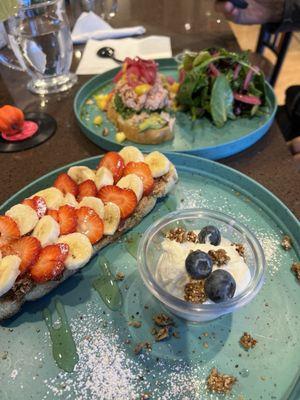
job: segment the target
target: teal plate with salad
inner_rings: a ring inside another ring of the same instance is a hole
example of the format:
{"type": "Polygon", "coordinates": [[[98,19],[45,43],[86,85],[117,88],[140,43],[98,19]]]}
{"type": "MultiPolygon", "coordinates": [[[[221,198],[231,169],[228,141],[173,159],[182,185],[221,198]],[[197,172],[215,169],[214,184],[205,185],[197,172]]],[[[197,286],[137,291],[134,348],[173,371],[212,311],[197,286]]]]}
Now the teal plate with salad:
{"type": "MultiPolygon", "coordinates": [[[[160,144],[152,145],[139,144],[126,140],[120,143],[116,138],[117,129],[113,123],[108,120],[106,113],[99,108],[96,99],[100,96],[111,92],[115,85],[113,80],[121,69],[117,68],[89,80],[78,92],[75,98],[74,107],[77,120],[83,133],[92,141],[100,147],[106,150],[120,150],[123,146],[134,145],[143,151],[180,152],[217,160],[240,152],[248,148],[265,135],[273,122],[277,107],[275,95],[271,86],[265,81],[262,74],[259,78],[258,70],[244,61],[245,55],[225,52],[228,60],[228,54],[238,57],[239,63],[232,62],[232,64],[218,69],[213,66],[221,63],[220,56],[214,56],[214,63],[205,60],[205,51],[199,53],[204,59],[190,71],[186,71],[186,77],[177,95],[182,103],[181,109],[175,112],[174,139],[160,144]],[[101,124],[94,123],[97,116],[101,117],[101,124]],[[238,93],[233,92],[235,87],[240,89],[238,93]],[[215,82],[213,89],[211,82],[215,82]]],[[[157,60],[159,72],[170,79],[180,80],[179,66],[174,58],[157,60]]]]}
{"type": "MultiPolygon", "coordinates": [[[[103,249],[78,273],[70,278],[48,295],[34,302],[28,302],[16,316],[0,324],[0,396],[1,400],[174,400],[300,400],[299,363],[300,343],[299,284],[291,270],[291,265],[300,259],[299,235],[300,223],[277,198],[256,182],[236,171],[215,162],[183,154],[168,154],[169,159],[176,165],[179,177],[178,184],[165,200],[159,201],[150,214],[137,226],[119,240],[103,249]],[[187,208],[207,208],[222,212],[247,226],[261,243],[266,257],[266,269],[265,284],[252,302],[233,313],[205,323],[193,324],[174,317],[176,335],[156,343],[153,334],[153,317],[162,312],[171,316],[154,298],[143,284],[137,268],[136,251],[140,237],[152,223],[172,211],[187,208]],[[206,391],[206,378],[213,367],[238,379],[231,393],[226,396],[206,391]],[[111,306],[98,294],[99,286],[111,280],[117,289],[111,306]],[[247,351],[240,346],[239,340],[245,331],[257,340],[256,347],[247,351]],[[292,250],[286,251],[281,246],[282,235],[289,235],[293,242],[292,250]],[[134,351],[140,343],[150,343],[152,351],[146,345],[139,355],[134,351]],[[117,272],[123,273],[123,280],[114,281],[117,272]]],[[[57,169],[31,183],[5,202],[0,209],[1,214],[13,205],[36,192],[53,184],[58,174],[67,170],[72,165],[84,165],[93,169],[99,163],[99,157],[94,157],[57,169]]]]}

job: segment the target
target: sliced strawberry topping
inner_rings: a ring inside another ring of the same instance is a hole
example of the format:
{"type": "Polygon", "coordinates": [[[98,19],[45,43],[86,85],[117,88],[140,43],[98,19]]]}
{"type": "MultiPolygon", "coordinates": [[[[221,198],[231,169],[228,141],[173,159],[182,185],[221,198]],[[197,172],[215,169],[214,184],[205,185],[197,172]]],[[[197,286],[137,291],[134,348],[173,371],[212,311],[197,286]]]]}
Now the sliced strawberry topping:
{"type": "Polygon", "coordinates": [[[154,179],[153,179],[151,171],[149,167],[146,163],[142,162],[129,162],[126,166],[124,170],[124,176],[128,175],[129,174],[134,174],[138,176],[142,179],[144,188],[144,195],[148,195],[152,192],[154,185],[154,179]]]}
{"type": "Polygon", "coordinates": [[[14,240],[16,240],[20,238],[20,231],[16,223],[11,217],[7,216],[0,216],[0,246],[4,245],[14,240]]]}
{"type": "Polygon", "coordinates": [[[74,195],[75,196],[77,196],[78,192],[78,186],[74,180],[66,173],[61,173],[56,179],[53,185],[55,187],[65,194],[70,193],[74,195]]]}
{"type": "Polygon", "coordinates": [[[123,189],[117,186],[112,185],[108,185],[101,188],[98,193],[98,197],[105,203],[110,202],[114,203],[120,208],[121,214],[121,218],[124,219],[130,216],[134,211],[137,205],[137,199],[135,193],[130,189],[123,189]]]}
{"type": "Polygon", "coordinates": [[[97,194],[97,188],[94,182],[94,181],[89,179],[83,182],[79,185],[78,201],[81,201],[83,197],[90,196],[95,197],[97,194]]]}
{"type": "Polygon", "coordinates": [[[88,207],[83,206],[76,210],[77,220],[77,231],[87,236],[92,244],[96,243],[102,238],[104,229],[103,221],[94,210],[88,207]]]}
{"type": "Polygon", "coordinates": [[[36,212],[39,218],[41,218],[46,214],[47,210],[47,206],[45,201],[42,197],[38,196],[35,196],[32,198],[23,199],[22,204],[27,205],[34,209],[36,212]]]}
{"type": "Polygon", "coordinates": [[[33,280],[39,283],[42,283],[47,281],[59,279],[64,270],[64,262],[69,252],[69,248],[67,244],[55,244],[53,245],[49,245],[43,248],[40,253],[37,261],[30,268],[30,273],[33,280]]]}
{"type": "Polygon", "coordinates": [[[54,219],[58,222],[59,222],[59,219],[58,210],[50,210],[50,208],[47,212],[47,215],[51,216],[54,219]]]}
{"type": "Polygon", "coordinates": [[[59,208],[58,213],[58,220],[60,227],[60,235],[64,235],[75,232],[76,231],[77,221],[76,212],[75,208],[69,205],[64,205],[59,208]]]}
{"type": "Polygon", "coordinates": [[[114,178],[114,183],[117,183],[120,178],[122,177],[125,164],[123,158],[116,152],[109,152],[104,155],[104,156],[100,161],[98,167],[98,168],[103,167],[105,167],[109,169],[112,173],[114,178]]]}
{"type": "Polygon", "coordinates": [[[7,246],[5,246],[4,252],[6,252],[5,256],[6,255],[18,255],[21,259],[21,263],[19,268],[22,275],[26,272],[32,264],[36,262],[42,248],[40,243],[38,239],[34,237],[29,236],[25,236],[11,243],[7,246]]]}

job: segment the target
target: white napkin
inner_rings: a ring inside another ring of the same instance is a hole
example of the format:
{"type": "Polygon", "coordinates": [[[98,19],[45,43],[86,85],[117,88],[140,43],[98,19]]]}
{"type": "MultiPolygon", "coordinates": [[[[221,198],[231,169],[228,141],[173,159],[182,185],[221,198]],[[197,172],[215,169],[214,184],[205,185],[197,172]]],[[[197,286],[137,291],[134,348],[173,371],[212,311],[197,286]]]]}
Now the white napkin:
{"type": "Polygon", "coordinates": [[[145,33],[145,29],[143,26],[139,26],[123,28],[114,29],[106,22],[100,17],[91,11],[89,12],[83,12],[77,20],[74,26],[72,33],[72,38],[73,42],[78,44],[83,43],[90,39],[100,39],[117,38],[138,35],[145,33]]]}
{"type": "Polygon", "coordinates": [[[100,41],[90,40],[86,44],[82,58],[78,66],[76,73],[80,75],[99,74],[103,73],[111,69],[119,66],[119,64],[110,59],[101,58],[97,56],[97,52],[100,48],[105,46],[112,47],[115,51],[115,57],[118,59],[123,60],[127,57],[133,58],[137,56],[146,59],[168,58],[172,57],[171,42],[169,37],[163,36],[151,36],[144,38],[131,38],[111,40],[104,40],[100,41]]]}

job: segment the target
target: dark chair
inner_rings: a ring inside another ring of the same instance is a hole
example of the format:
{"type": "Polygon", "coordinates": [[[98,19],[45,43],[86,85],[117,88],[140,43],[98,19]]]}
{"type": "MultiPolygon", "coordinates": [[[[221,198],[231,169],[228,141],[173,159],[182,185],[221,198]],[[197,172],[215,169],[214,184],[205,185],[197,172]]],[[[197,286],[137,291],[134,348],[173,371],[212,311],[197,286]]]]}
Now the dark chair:
{"type": "Polygon", "coordinates": [[[262,55],[266,47],[270,49],[275,55],[277,59],[274,67],[270,76],[269,81],[272,86],[275,86],[276,82],[286,55],[292,36],[292,32],[287,32],[271,33],[265,24],[261,28],[256,50],[257,53],[262,55]]]}

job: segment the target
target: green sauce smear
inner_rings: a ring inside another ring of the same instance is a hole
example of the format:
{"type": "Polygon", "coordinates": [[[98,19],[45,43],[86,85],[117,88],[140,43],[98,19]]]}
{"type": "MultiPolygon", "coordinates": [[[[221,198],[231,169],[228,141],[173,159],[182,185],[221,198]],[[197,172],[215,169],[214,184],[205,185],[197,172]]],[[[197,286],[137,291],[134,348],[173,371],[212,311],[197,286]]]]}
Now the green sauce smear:
{"type": "Polygon", "coordinates": [[[79,359],[77,352],[76,347],[63,305],[60,301],[56,300],[55,305],[60,321],[60,325],[57,329],[53,327],[52,317],[50,312],[47,308],[43,310],[43,316],[46,324],[49,331],[52,344],[52,350],[54,359],[58,367],[67,372],[72,372],[79,359]]]}

